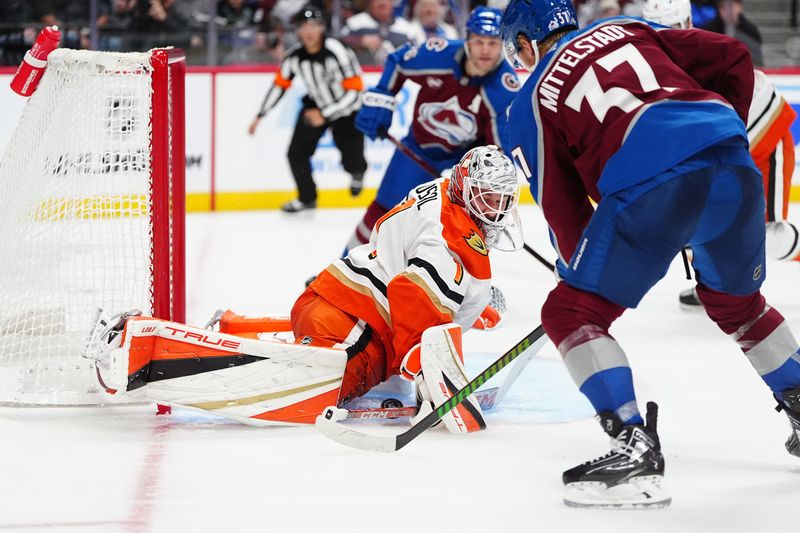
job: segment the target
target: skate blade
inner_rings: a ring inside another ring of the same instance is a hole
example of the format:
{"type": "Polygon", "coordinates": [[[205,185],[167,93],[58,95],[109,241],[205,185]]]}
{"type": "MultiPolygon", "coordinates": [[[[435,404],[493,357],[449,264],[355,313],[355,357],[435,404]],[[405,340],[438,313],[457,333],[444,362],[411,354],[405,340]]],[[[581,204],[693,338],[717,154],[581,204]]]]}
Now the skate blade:
{"type": "Polygon", "coordinates": [[[663,476],[641,476],[612,487],[607,487],[605,483],[599,482],[578,482],[567,484],[563,501],[568,507],[611,509],[657,509],[669,506],[671,502],[671,497],[661,486],[663,476]]]}

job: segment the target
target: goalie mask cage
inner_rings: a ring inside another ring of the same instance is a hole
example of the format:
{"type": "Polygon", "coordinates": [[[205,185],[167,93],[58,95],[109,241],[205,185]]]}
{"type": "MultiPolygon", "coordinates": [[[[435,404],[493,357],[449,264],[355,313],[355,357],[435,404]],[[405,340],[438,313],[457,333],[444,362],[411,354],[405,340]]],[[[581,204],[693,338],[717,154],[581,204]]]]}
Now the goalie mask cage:
{"type": "Polygon", "coordinates": [[[93,362],[81,356],[99,307],[110,314],[137,308],[160,319],[185,320],[184,267],[185,166],[184,161],[184,56],[178,49],[158,49],[145,53],[109,53],[61,49],[53,52],[38,88],[27,103],[0,163],[0,282],[0,404],[95,404],[110,401],[97,384],[93,362]]]}

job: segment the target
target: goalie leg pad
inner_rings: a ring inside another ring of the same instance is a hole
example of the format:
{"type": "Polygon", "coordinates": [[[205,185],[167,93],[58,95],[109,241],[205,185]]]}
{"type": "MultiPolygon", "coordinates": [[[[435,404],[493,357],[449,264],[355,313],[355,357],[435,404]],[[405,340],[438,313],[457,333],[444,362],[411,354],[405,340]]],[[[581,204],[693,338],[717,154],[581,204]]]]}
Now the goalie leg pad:
{"type": "MultiPolygon", "coordinates": [[[[447,324],[430,328],[424,331],[421,340],[421,353],[422,383],[419,384],[423,398],[430,398],[434,406],[439,406],[451,397],[469,382],[464,369],[463,362],[460,325],[447,324]]],[[[482,411],[474,394],[445,415],[442,419],[448,430],[453,433],[462,434],[478,431],[486,427],[482,411]]]]}
{"type": "Polygon", "coordinates": [[[115,346],[106,351],[106,360],[99,377],[107,389],[134,391],[144,399],[208,411],[253,425],[312,423],[326,406],[337,403],[347,358],[345,350],[291,344],[245,338],[146,317],[126,319],[122,334],[115,337],[115,346]]]}

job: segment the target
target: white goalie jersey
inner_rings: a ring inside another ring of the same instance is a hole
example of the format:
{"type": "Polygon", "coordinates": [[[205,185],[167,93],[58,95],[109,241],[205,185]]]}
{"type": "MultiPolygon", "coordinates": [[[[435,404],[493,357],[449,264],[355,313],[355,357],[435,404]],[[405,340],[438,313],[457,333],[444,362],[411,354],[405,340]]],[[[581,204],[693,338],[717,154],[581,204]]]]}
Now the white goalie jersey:
{"type": "Polygon", "coordinates": [[[447,194],[449,179],[440,179],[422,185],[410,192],[406,200],[382,217],[376,224],[370,243],[351,250],[348,257],[336,260],[311,285],[312,290],[343,311],[367,321],[387,349],[388,375],[396,373],[403,355],[420,340],[421,333],[429,327],[454,322],[466,330],[471,327],[490,300],[491,272],[487,246],[482,232],[462,207],[451,202],[447,194]]]}

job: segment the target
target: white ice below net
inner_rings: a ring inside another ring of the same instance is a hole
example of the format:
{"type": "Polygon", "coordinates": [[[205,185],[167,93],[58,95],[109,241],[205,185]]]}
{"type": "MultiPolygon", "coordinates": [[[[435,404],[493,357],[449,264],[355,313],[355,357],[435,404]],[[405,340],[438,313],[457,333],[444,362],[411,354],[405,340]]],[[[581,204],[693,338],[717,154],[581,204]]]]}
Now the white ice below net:
{"type": "Polygon", "coordinates": [[[149,54],[116,54],[58,50],[51,55],[44,78],[26,106],[0,165],[0,248],[4,251],[0,266],[0,402],[29,403],[97,403],[101,400],[90,362],[79,356],[98,307],[115,312],[137,307],[147,312],[151,308],[150,144],[149,128],[151,97],[149,54]]]}

